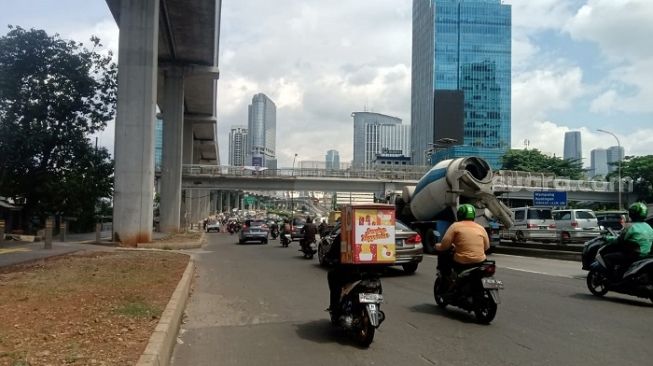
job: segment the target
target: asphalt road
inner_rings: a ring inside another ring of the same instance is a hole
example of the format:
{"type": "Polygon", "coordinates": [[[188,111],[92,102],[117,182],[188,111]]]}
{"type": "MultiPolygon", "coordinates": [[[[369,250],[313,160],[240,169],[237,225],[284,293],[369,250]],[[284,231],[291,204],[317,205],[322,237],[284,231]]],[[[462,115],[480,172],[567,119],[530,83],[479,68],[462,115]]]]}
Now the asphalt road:
{"type": "Polygon", "coordinates": [[[344,333],[331,327],[325,310],[328,302],[326,271],[318,266],[317,259],[311,261],[302,259],[295,243],[289,248],[281,248],[277,239],[266,245],[252,244],[238,245],[236,236],[209,233],[209,242],[203,250],[194,254],[198,268],[198,276],[187,310],[187,317],[172,359],[172,365],[438,365],[653,365],[653,306],[650,301],[610,293],[602,299],[589,295],[579,263],[553,260],[497,255],[492,256],[499,267],[495,276],[506,284],[497,316],[490,326],[475,324],[472,315],[456,308],[439,309],[434,303],[432,290],[436,261],[427,256],[414,276],[406,276],[398,269],[389,272],[382,280],[386,302],[382,307],[387,316],[369,349],[358,348],[344,333]]]}

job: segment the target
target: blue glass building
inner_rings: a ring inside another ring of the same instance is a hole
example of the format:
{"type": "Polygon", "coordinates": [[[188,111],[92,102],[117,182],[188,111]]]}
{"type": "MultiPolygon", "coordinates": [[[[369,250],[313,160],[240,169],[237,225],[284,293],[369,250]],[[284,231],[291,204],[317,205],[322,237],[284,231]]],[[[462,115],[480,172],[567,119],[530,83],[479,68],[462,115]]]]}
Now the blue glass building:
{"type": "Polygon", "coordinates": [[[511,7],[498,0],[413,0],[413,75],[411,117],[411,153],[415,164],[432,164],[442,159],[473,155],[483,157],[494,169],[501,166],[501,158],[510,147],[511,133],[511,7]],[[455,113],[434,113],[434,106],[439,90],[454,90],[463,92],[463,120],[459,122],[443,118],[434,118],[435,115],[455,115],[455,113]],[[434,150],[433,145],[438,139],[447,137],[438,132],[450,129],[450,123],[463,123],[463,139],[457,145],[434,150]]]}

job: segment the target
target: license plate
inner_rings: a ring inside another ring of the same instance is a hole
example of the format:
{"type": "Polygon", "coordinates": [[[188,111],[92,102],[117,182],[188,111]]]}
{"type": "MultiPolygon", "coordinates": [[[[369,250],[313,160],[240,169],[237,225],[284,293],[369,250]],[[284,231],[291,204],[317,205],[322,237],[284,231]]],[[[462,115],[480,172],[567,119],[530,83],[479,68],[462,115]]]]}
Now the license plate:
{"type": "Polygon", "coordinates": [[[539,229],[544,230],[545,230],[549,227],[547,226],[539,226],[539,229]]]}
{"type": "Polygon", "coordinates": [[[399,247],[403,247],[404,245],[404,240],[396,240],[396,246],[399,247]]]}
{"type": "Polygon", "coordinates": [[[362,303],[379,303],[383,302],[383,295],[379,294],[369,293],[360,293],[359,296],[359,302],[362,303]]]}
{"type": "Polygon", "coordinates": [[[491,278],[482,278],[482,280],[483,288],[488,289],[502,289],[503,285],[502,281],[491,278]]]}

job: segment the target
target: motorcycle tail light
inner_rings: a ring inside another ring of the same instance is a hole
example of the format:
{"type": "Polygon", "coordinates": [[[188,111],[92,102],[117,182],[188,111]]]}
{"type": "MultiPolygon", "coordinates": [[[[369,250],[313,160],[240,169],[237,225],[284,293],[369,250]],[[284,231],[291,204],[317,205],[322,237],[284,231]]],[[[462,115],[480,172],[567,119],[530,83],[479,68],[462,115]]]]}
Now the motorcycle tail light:
{"type": "Polygon", "coordinates": [[[494,275],[496,271],[496,265],[492,264],[488,265],[484,265],[482,269],[485,275],[490,276],[494,275]]]}
{"type": "Polygon", "coordinates": [[[419,234],[415,234],[406,239],[406,243],[409,244],[414,244],[421,243],[422,241],[422,239],[420,235],[419,234]]]}

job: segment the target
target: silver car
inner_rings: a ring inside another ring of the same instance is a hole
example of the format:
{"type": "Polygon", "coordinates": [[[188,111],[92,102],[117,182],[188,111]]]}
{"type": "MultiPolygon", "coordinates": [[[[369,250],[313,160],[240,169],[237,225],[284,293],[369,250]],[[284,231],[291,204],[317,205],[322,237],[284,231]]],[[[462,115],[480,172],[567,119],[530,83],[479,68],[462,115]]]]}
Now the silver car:
{"type": "Polygon", "coordinates": [[[586,209],[566,209],[562,210],[555,210],[552,212],[559,235],[561,243],[576,241],[583,242],[596,237],[600,235],[600,231],[597,219],[592,210],[586,209]]]}

